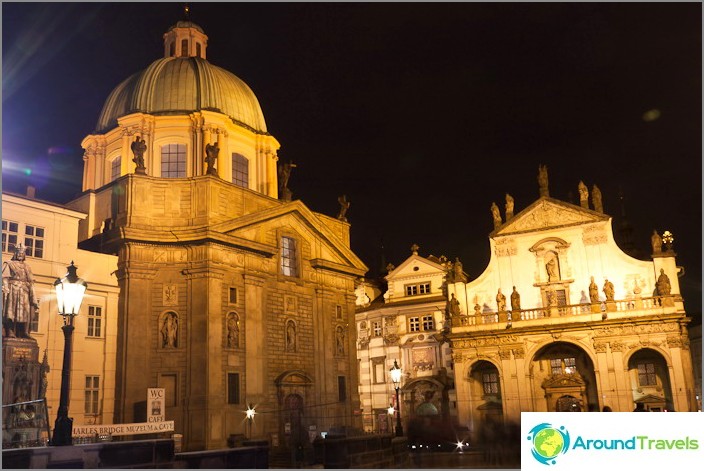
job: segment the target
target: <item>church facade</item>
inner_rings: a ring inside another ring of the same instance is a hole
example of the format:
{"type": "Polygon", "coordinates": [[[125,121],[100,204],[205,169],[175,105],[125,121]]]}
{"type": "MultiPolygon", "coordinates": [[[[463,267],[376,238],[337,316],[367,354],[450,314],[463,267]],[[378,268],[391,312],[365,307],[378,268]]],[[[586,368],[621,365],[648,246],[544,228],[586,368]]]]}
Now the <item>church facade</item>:
{"type": "Polygon", "coordinates": [[[275,447],[310,443],[308,431],[356,425],[354,411],[359,408],[353,323],[355,278],[366,273],[366,267],[351,250],[347,220],[313,212],[292,196],[285,182],[292,166],[277,165],[279,143],[268,131],[256,96],[241,79],[205,60],[208,39],[201,27],[189,21],[180,21],[164,34],[164,56],[119,84],[107,98],[94,133],[84,138],[83,194],[68,206],[87,215],[78,228],[81,248],[116,256],[119,293],[117,312],[114,423],[145,421],[147,388],[166,389],[166,417],[184,437],[185,450],[223,448],[231,435],[270,439],[275,447]],[[247,424],[244,412],[250,406],[256,409],[255,419],[247,424]]]}
{"type": "Polygon", "coordinates": [[[458,299],[459,309],[452,318],[451,339],[456,373],[459,421],[467,424],[476,439],[487,422],[518,423],[521,411],[581,411],[609,409],[624,412],[639,407],[654,411],[696,411],[698,407],[687,326],[690,321],[680,294],[678,278],[683,270],[677,266],[670,233],[653,234],[653,253],[649,260],[639,260],[626,255],[614,242],[610,216],[603,213],[599,192],[589,200],[587,188],[580,182],[580,206],[549,197],[546,169],[541,169],[540,198],[513,216],[513,199],[507,195],[506,215],[502,216],[493,204],[495,230],[489,235],[491,258],[486,270],[472,281],[448,279],[448,296],[458,299]]]}

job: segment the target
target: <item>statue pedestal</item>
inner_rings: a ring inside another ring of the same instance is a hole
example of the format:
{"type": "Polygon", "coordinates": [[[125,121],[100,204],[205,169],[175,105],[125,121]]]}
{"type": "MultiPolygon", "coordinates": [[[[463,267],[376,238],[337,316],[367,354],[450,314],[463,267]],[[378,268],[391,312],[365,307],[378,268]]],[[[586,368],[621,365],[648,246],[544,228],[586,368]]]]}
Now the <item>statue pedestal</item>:
{"type": "Polygon", "coordinates": [[[672,296],[665,296],[663,297],[662,298],[662,306],[665,307],[674,307],[674,300],[672,296]]]}
{"type": "Polygon", "coordinates": [[[606,301],[606,311],[609,312],[615,312],[617,311],[616,304],[614,301],[606,301]]]}
{"type": "Polygon", "coordinates": [[[591,304],[591,312],[594,313],[600,313],[601,311],[601,304],[599,303],[595,303],[591,304]]]}

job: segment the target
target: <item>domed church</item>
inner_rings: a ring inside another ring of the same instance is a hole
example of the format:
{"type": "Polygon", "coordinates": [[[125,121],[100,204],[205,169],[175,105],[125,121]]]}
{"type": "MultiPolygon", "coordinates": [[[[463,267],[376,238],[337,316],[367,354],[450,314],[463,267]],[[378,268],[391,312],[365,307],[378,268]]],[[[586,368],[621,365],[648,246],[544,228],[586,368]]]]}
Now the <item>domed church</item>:
{"type": "Polygon", "coordinates": [[[165,388],[167,420],[175,420],[175,433],[183,434],[184,450],[223,448],[234,437],[269,439],[272,449],[310,444],[308,431],[361,426],[355,414],[359,405],[355,334],[348,329],[354,314],[354,280],[368,270],[350,248],[350,226],[345,218],[318,214],[291,196],[287,181],[292,165],[277,164],[280,144],[269,132],[256,95],[239,77],[207,61],[208,38],[203,29],[190,21],[179,21],[164,34],[164,56],[120,83],[107,97],[93,133],[83,140],[84,155],[83,194],[68,206],[89,215],[79,225],[80,248],[116,255],[118,287],[114,416],[104,418],[118,424],[147,421],[147,388],[165,388]],[[250,406],[256,409],[256,418],[247,424],[244,412],[250,406]]]}

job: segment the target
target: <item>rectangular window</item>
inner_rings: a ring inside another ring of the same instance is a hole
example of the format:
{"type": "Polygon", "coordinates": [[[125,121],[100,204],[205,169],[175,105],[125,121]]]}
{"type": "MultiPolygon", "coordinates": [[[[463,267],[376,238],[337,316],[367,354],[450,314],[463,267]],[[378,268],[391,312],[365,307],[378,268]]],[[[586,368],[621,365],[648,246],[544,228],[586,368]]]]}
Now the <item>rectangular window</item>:
{"type": "Polygon", "coordinates": [[[169,144],[161,147],[161,176],[167,178],[181,178],[186,177],[186,148],[185,144],[169,144]]]}
{"type": "Polygon", "coordinates": [[[25,227],[25,243],[24,241],[26,255],[32,257],[43,258],[44,238],[44,228],[27,225],[25,227]]]}
{"type": "Polygon", "coordinates": [[[566,292],[565,290],[555,290],[556,297],[558,306],[565,306],[567,305],[566,292]]]}
{"type": "Polygon", "coordinates": [[[555,358],[550,360],[551,371],[553,375],[566,374],[574,373],[576,370],[576,362],[575,358],[555,358]]]}
{"type": "Polygon", "coordinates": [[[382,327],[381,322],[375,321],[376,322],[372,322],[372,324],[373,336],[378,337],[382,335],[382,327]]]}
{"type": "Polygon", "coordinates": [[[383,362],[378,363],[374,363],[374,383],[377,384],[386,383],[386,375],[385,366],[383,362]]]}
{"type": "Polygon", "coordinates": [[[100,381],[99,376],[85,376],[85,415],[97,415],[99,408],[99,389],[100,381]]]}
{"type": "Polygon", "coordinates": [[[340,320],[343,319],[342,310],[342,306],[340,305],[336,305],[336,319],[340,320]]]}
{"type": "Polygon", "coordinates": [[[657,384],[655,365],[652,363],[637,363],[638,373],[639,386],[656,386],[657,384]]]}
{"type": "Polygon", "coordinates": [[[88,321],[87,336],[90,337],[101,337],[102,317],[102,308],[98,306],[88,306],[88,312],[87,323],[88,321]]]}
{"type": "Polygon", "coordinates": [[[413,318],[409,318],[409,331],[412,332],[416,332],[420,331],[420,321],[418,317],[411,317],[413,318]]]}
{"type": "Polygon", "coordinates": [[[296,246],[296,241],[289,237],[282,237],[281,268],[283,275],[287,276],[296,277],[298,276],[298,264],[296,246]]]}
{"type": "Polygon", "coordinates": [[[17,244],[18,237],[19,227],[18,223],[10,221],[2,220],[2,252],[14,252],[17,244]]]}
{"type": "Polygon", "coordinates": [[[499,389],[498,380],[498,374],[494,372],[488,373],[482,373],[482,378],[484,394],[498,394],[499,389]]]}
{"type": "Polygon", "coordinates": [[[248,166],[249,162],[247,158],[242,155],[237,153],[232,153],[232,182],[236,185],[241,187],[248,188],[248,166]]]}
{"type": "Polygon", "coordinates": [[[237,289],[233,287],[230,287],[229,290],[229,304],[236,304],[237,302],[237,289]]]}
{"type": "Polygon", "coordinates": [[[113,181],[119,177],[120,177],[121,171],[121,156],[118,156],[112,160],[111,165],[111,181],[113,181]]]}
{"type": "Polygon", "coordinates": [[[423,330],[427,331],[434,330],[434,320],[432,315],[426,315],[428,316],[423,316],[422,320],[422,324],[423,330]]]}
{"type": "Polygon", "coordinates": [[[423,283],[411,285],[405,285],[406,296],[412,296],[420,294],[426,294],[430,293],[430,282],[425,282],[427,283],[423,283]]]}
{"type": "Polygon", "coordinates": [[[227,373],[227,390],[228,404],[240,404],[240,377],[239,373],[227,373]]]}
{"type": "Polygon", "coordinates": [[[346,384],[346,377],[344,376],[338,376],[338,396],[339,402],[345,402],[347,397],[346,384]]]}

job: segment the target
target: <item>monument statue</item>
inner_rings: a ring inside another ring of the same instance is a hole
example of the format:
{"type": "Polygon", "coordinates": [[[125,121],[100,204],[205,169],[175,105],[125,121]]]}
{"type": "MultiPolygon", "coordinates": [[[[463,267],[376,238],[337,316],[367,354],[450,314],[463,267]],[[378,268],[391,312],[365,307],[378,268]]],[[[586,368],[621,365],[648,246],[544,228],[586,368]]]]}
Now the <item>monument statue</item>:
{"type": "Polygon", "coordinates": [[[589,195],[588,190],[586,186],[583,182],[584,181],[580,181],[578,185],[578,189],[580,202],[580,206],[588,209],[588,197],[589,195]]]}
{"type": "Polygon", "coordinates": [[[15,252],[11,260],[3,263],[2,272],[3,328],[3,336],[25,338],[30,338],[29,331],[29,324],[37,314],[38,306],[38,300],[35,294],[33,277],[31,269],[25,262],[25,248],[21,243],[15,247],[15,252]]]}
{"type": "Polygon", "coordinates": [[[506,299],[505,295],[501,293],[501,288],[499,288],[497,294],[496,299],[498,311],[501,312],[506,310],[506,299]]]}
{"type": "Polygon", "coordinates": [[[553,255],[546,264],[546,270],[548,277],[548,281],[555,281],[559,280],[558,268],[556,259],[553,255]]]}
{"type": "Polygon", "coordinates": [[[517,291],[515,286],[513,286],[513,291],[510,297],[512,311],[519,311],[521,310],[520,301],[520,295],[517,291]]]}
{"type": "Polygon", "coordinates": [[[651,237],[651,242],[653,253],[654,254],[658,254],[662,252],[662,246],[663,242],[662,238],[655,229],[652,234],[651,237]]]}
{"type": "Polygon", "coordinates": [[[446,310],[449,316],[451,317],[458,316],[461,314],[459,301],[456,298],[454,293],[452,293],[451,296],[450,300],[448,301],[446,310]]]}
{"type": "Polygon", "coordinates": [[[347,222],[346,214],[349,208],[351,203],[350,202],[347,198],[346,195],[343,195],[338,197],[338,201],[340,205],[340,209],[337,218],[338,219],[342,221],[347,222]]]}
{"type": "Polygon", "coordinates": [[[453,265],[453,282],[468,282],[466,275],[464,273],[462,263],[457,256],[453,265]]]}
{"type": "Polygon", "coordinates": [[[234,313],[228,316],[227,325],[227,344],[229,348],[237,348],[239,345],[239,331],[240,333],[239,324],[239,320],[237,314],[234,313]]]}
{"type": "Polygon", "coordinates": [[[493,219],[495,229],[497,228],[502,224],[502,220],[499,209],[495,202],[493,202],[491,206],[491,211],[493,219]]]}
{"type": "Polygon", "coordinates": [[[279,188],[281,193],[280,198],[286,201],[291,201],[292,194],[288,186],[291,174],[293,168],[297,167],[297,165],[290,161],[291,162],[280,164],[278,170],[279,188]]]}
{"type": "Polygon", "coordinates": [[[594,277],[591,277],[591,281],[589,287],[589,293],[590,303],[595,304],[599,303],[599,300],[598,287],[594,280],[594,277]]]}
{"type": "Polygon", "coordinates": [[[168,312],[164,318],[161,330],[162,340],[162,348],[177,348],[177,339],[178,319],[176,314],[172,312],[168,312]]]}
{"type": "Polygon", "coordinates": [[[217,161],[218,155],[220,150],[217,142],[214,144],[207,144],[205,148],[206,155],[205,160],[207,166],[206,175],[213,175],[218,176],[217,171],[215,166],[217,161]]]}
{"type": "Polygon", "coordinates": [[[603,287],[603,291],[606,297],[607,302],[608,301],[614,301],[614,297],[615,293],[613,284],[607,279],[605,279],[605,282],[603,287]]]}
{"type": "Polygon", "coordinates": [[[506,201],[505,208],[505,213],[506,221],[507,221],[513,217],[514,213],[514,200],[513,198],[510,194],[506,193],[505,197],[506,201]]]}
{"type": "Polygon", "coordinates": [[[548,180],[548,170],[546,165],[539,165],[538,179],[539,187],[539,193],[541,197],[546,196],[544,197],[549,197],[548,180]]]}
{"type": "Polygon", "coordinates": [[[344,345],[344,331],[342,327],[338,326],[336,333],[336,343],[337,353],[342,356],[345,352],[344,345]]]}
{"type": "Polygon", "coordinates": [[[291,352],[296,352],[296,327],[294,321],[290,320],[287,322],[286,333],[286,351],[291,352]]]}
{"type": "Polygon", "coordinates": [[[660,274],[656,282],[656,292],[658,296],[669,296],[671,293],[671,286],[670,282],[669,277],[665,274],[664,269],[660,269],[660,274]]]}
{"type": "Polygon", "coordinates": [[[600,190],[595,183],[592,188],[592,205],[594,210],[600,213],[603,213],[602,195],[600,190]]]}
{"type": "Polygon", "coordinates": [[[147,149],[147,146],[145,140],[139,136],[136,136],[135,141],[131,145],[131,149],[134,155],[132,160],[136,165],[136,173],[142,174],[146,174],[145,163],[144,158],[144,154],[147,149]]]}

